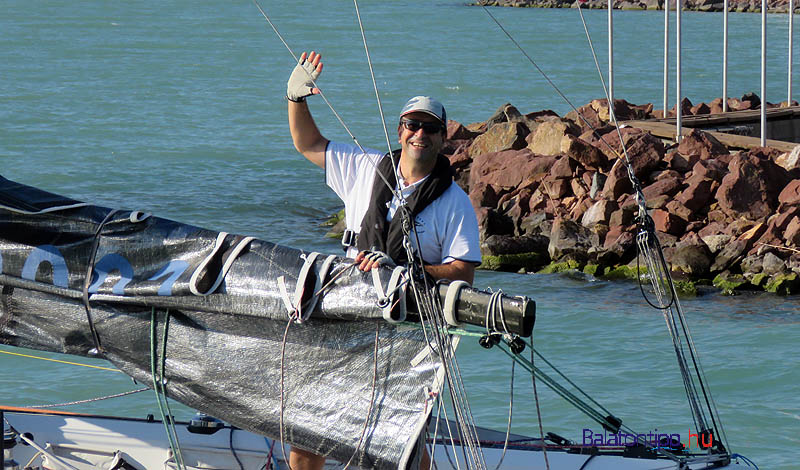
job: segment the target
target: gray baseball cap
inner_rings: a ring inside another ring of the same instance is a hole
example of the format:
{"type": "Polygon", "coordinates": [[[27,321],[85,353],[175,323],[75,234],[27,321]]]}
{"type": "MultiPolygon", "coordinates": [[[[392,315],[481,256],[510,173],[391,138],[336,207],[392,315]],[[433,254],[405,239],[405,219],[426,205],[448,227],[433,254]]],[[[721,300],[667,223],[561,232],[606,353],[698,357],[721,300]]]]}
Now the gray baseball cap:
{"type": "Polygon", "coordinates": [[[409,113],[418,112],[426,113],[436,118],[445,125],[447,124],[447,120],[445,108],[439,101],[427,96],[417,96],[410,99],[403,108],[400,114],[401,118],[409,113]]]}

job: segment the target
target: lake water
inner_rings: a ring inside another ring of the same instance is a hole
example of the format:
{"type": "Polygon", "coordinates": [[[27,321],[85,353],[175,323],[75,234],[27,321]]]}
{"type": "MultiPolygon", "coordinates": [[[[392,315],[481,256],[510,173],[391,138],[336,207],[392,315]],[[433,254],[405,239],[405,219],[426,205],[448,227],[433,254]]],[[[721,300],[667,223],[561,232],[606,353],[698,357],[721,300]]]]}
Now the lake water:
{"type": "MultiPolygon", "coordinates": [[[[176,1],[172,2],[31,2],[8,0],[0,17],[0,173],[7,178],[101,205],[143,210],[208,228],[248,234],[290,246],[338,253],[338,247],[318,224],[340,205],[324,184],[322,171],[303,160],[293,149],[286,124],[285,83],[294,61],[251,2],[176,1]]],[[[539,304],[534,340],[539,350],[633,429],[689,434],[692,424],[665,324],[659,312],[647,307],[634,284],[593,280],[582,275],[525,275],[479,272],[475,285],[531,297],[539,304]]],[[[450,118],[466,123],[487,119],[502,103],[511,102],[524,113],[549,108],[563,114],[570,110],[482,10],[453,2],[415,1],[402,2],[363,1],[360,5],[382,101],[390,128],[407,97],[428,93],[445,102],[450,118]]],[[[797,469],[797,447],[800,443],[799,299],[759,294],[728,297],[708,292],[683,302],[732,450],[750,457],[763,468],[797,469]]],[[[263,6],[294,50],[322,51],[326,67],[319,84],[359,141],[379,149],[386,145],[352,3],[326,0],[303,6],[294,2],[264,2],[263,6]]],[[[577,107],[603,94],[576,10],[492,9],[495,15],[577,107]]],[[[0,354],[0,404],[19,405],[66,402],[138,388],[120,373],[86,369],[0,354]]],[[[661,102],[663,12],[615,12],[615,96],[636,103],[661,102]]],[[[695,103],[721,96],[721,14],[684,12],[683,91],[695,103]]],[[[511,366],[500,351],[485,351],[468,339],[459,352],[476,419],[480,425],[505,428],[511,366]]],[[[759,14],[730,14],[730,96],[759,90],[759,14]]],[[[787,15],[769,15],[768,101],[786,100],[787,15]]],[[[583,428],[597,427],[544,387],[539,387],[545,429],[580,442],[583,428]]],[[[140,416],[157,410],[150,392],[80,407],[80,411],[140,416]]],[[[518,371],[515,382],[514,432],[538,434],[530,384],[518,371]]],[[[310,105],[323,133],[331,139],[350,139],[318,97],[310,105]]],[[[606,62],[605,11],[584,11],[603,68],[606,62]]],[[[67,358],[102,365],[102,361],[67,358]]]]}

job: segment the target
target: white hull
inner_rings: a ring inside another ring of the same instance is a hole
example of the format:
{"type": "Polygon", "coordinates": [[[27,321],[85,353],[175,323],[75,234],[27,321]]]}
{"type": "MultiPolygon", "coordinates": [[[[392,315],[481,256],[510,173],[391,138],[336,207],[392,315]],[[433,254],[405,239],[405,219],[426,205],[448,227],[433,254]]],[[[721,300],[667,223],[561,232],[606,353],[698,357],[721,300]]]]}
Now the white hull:
{"type": "MultiPolygon", "coordinates": [[[[26,465],[54,470],[127,469],[151,470],[176,468],[162,422],[156,421],[104,417],[64,413],[54,414],[6,411],[3,416],[18,432],[23,434],[36,445],[17,444],[9,452],[21,469],[26,465]]],[[[268,469],[286,469],[281,445],[261,436],[241,430],[226,427],[210,435],[190,433],[185,423],[176,423],[176,428],[186,469],[191,470],[236,469],[259,470],[269,463],[268,469]]],[[[559,449],[547,450],[549,468],[553,470],[577,470],[608,469],[633,470],[678,469],[677,463],[663,459],[641,459],[602,455],[594,456],[575,454],[559,449]]],[[[510,470],[546,469],[543,452],[537,449],[508,449],[500,468],[510,470]]],[[[454,468],[455,457],[451,448],[437,444],[433,454],[436,468],[443,470],[454,468]]],[[[483,453],[488,469],[495,469],[503,453],[501,448],[484,448],[483,453]]],[[[750,468],[733,463],[723,468],[732,470],[750,468]]],[[[341,468],[341,464],[330,462],[325,466],[330,469],[341,468]]],[[[701,464],[690,467],[696,469],[707,467],[701,464]]]]}

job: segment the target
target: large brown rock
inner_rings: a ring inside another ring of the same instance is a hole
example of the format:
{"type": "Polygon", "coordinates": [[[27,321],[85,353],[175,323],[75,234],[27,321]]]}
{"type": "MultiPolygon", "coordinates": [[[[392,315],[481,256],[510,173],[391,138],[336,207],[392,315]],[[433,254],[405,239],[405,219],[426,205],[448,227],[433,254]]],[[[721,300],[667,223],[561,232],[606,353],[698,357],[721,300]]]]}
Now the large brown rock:
{"type": "Polygon", "coordinates": [[[642,192],[646,200],[650,200],[662,195],[673,196],[681,190],[682,182],[678,177],[666,177],[666,178],[658,180],[651,184],[643,188],[642,192]]]}
{"type": "Polygon", "coordinates": [[[561,141],[567,135],[575,135],[579,132],[576,127],[570,121],[552,118],[540,123],[534,132],[529,137],[527,146],[533,153],[544,155],[559,155],[561,152],[561,141]]]}
{"type": "Polygon", "coordinates": [[[755,244],[757,246],[766,244],[773,245],[783,245],[786,229],[791,220],[795,217],[800,216],[800,206],[789,206],[784,211],[769,218],[766,229],[755,244]]]}
{"type": "Polygon", "coordinates": [[[800,217],[794,217],[788,224],[784,233],[784,238],[787,245],[794,246],[800,246],[800,217]]]}
{"type": "Polygon", "coordinates": [[[570,179],[574,176],[574,173],[577,168],[577,161],[567,156],[558,158],[558,159],[551,168],[548,177],[570,179]]]}
{"type": "MultiPolygon", "coordinates": [[[[665,150],[662,141],[649,133],[635,128],[624,128],[620,130],[630,163],[637,178],[642,180],[652,171],[658,168],[665,156],[665,150]]],[[[619,135],[615,130],[602,136],[603,141],[609,145],[597,144],[599,148],[612,160],[616,159],[618,154],[622,160],[625,156],[620,142],[619,135]]]]}
{"type": "Polygon", "coordinates": [[[778,205],[778,194],[789,181],[789,174],[770,159],[760,157],[758,149],[733,157],[729,166],[730,173],[724,177],[720,186],[716,193],[716,198],[721,209],[731,216],[741,215],[751,220],[759,220],[768,217],[778,205]]]}
{"type": "Polygon", "coordinates": [[[608,122],[602,120],[595,109],[589,104],[577,108],[578,113],[575,110],[571,111],[565,115],[565,119],[572,121],[575,125],[579,127],[582,133],[590,132],[592,128],[598,129],[602,127],[608,122]]]}
{"type": "Polygon", "coordinates": [[[621,159],[616,161],[609,172],[603,186],[602,193],[603,197],[615,200],[619,199],[622,195],[630,193],[632,189],[632,185],[630,181],[626,167],[621,159]]]}
{"type": "Polygon", "coordinates": [[[492,208],[496,208],[503,191],[501,187],[494,186],[481,181],[477,183],[470,189],[469,196],[471,202],[474,208],[485,207],[492,208]]]}
{"type": "Polygon", "coordinates": [[[710,250],[696,234],[692,234],[677,243],[673,252],[671,260],[672,270],[681,272],[697,276],[708,273],[712,260],[710,250]]]}
{"type": "Polygon", "coordinates": [[[725,270],[734,265],[743,259],[750,245],[747,240],[740,240],[732,240],[722,248],[715,258],[710,268],[710,272],[720,272],[725,270]]]}
{"type": "MultiPolygon", "coordinates": [[[[680,103],[681,107],[681,116],[691,115],[692,105],[691,101],[687,98],[683,98],[680,103]]],[[[676,108],[674,105],[669,111],[668,116],[676,116],[676,108]]]]}
{"type": "Polygon", "coordinates": [[[453,153],[449,154],[445,154],[449,158],[452,169],[453,168],[456,170],[460,170],[468,167],[472,162],[472,159],[469,155],[467,148],[460,147],[453,153]]]}
{"type": "Polygon", "coordinates": [[[472,187],[480,181],[500,187],[509,188],[517,188],[522,184],[537,181],[547,173],[555,162],[557,157],[550,157],[538,156],[526,149],[519,150],[509,150],[478,155],[473,161],[470,172],[469,186],[472,187]]]}
{"type": "MultiPolygon", "coordinates": [[[[705,103],[701,102],[690,109],[691,114],[696,115],[701,115],[710,114],[711,111],[709,106],[705,103]]],[[[713,0],[708,0],[711,1],[713,0]]]]}
{"type": "Polygon", "coordinates": [[[636,256],[636,243],[634,233],[626,227],[611,227],[605,237],[603,248],[597,255],[597,262],[605,266],[620,264],[626,264],[632,261],[636,256]]]}
{"type": "MultiPolygon", "coordinates": [[[[665,204],[664,209],[687,222],[689,222],[695,219],[694,212],[689,209],[679,202],[675,200],[671,200],[665,204]]],[[[690,230],[688,223],[685,229],[690,230]]]]}
{"type": "Polygon", "coordinates": [[[719,97],[713,100],[709,103],[710,113],[711,114],[718,114],[723,112],[722,99],[723,98],[719,97]]]}
{"type": "Polygon", "coordinates": [[[592,246],[591,240],[592,234],[590,230],[571,220],[560,218],[556,218],[553,223],[550,235],[550,239],[548,249],[551,259],[555,261],[565,259],[586,260],[588,251],[592,246]]]}
{"type": "Polygon", "coordinates": [[[592,206],[593,202],[590,198],[585,196],[578,199],[569,210],[568,217],[571,220],[576,221],[580,220],[585,212],[592,206]]]}
{"type": "Polygon", "coordinates": [[[561,153],[569,156],[578,162],[584,168],[593,170],[609,168],[609,161],[606,155],[593,145],[573,135],[567,134],[561,139],[561,153]]]}
{"type": "Polygon", "coordinates": [[[718,159],[714,159],[712,160],[701,160],[694,164],[692,168],[692,178],[699,179],[708,178],[717,181],[721,181],[724,176],[728,173],[728,165],[718,159]]]}
{"type": "Polygon", "coordinates": [[[694,179],[690,182],[689,186],[682,191],[675,197],[675,201],[680,203],[691,211],[699,211],[707,206],[713,195],[712,190],[714,186],[714,181],[710,179],[705,178],[701,179],[694,179]]]}
{"type": "Polygon", "coordinates": [[[518,122],[504,122],[493,125],[483,134],[475,138],[469,149],[469,154],[474,160],[476,156],[482,154],[502,151],[511,149],[516,150],[524,148],[526,145],[525,137],[530,133],[527,127],[518,122]]]}
{"type": "Polygon", "coordinates": [[[677,150],[680,154],[687,157],[696,156],[703,160],[716,157],[716,156],[729,153],[727,147],[710,134],[698,129],[692,129],[690,133],[682,138],[677,150]]]}
{"type": "Polygon", "coordinates": [[[673,235],[681,235],[686,227],[686,220],[683,219],[665,210],[657,209],[652,212],[652,217],[657,231],[673,235]]]}
{"type": "Polygon", "coordinates": [[[542,186],[550,199],[557,200],[561,199],[569,195],[571,190],[571,185],[569,179],[555,178],[547,178],[542,181],[542,186]]]}
{"type": "Polygon", "coordinates": [[[483,255],[515,254],[524,253],[544,253],[548,250],[549,240],[545,235],[525,235],[521,236],[499,235],[491,235],[485,239],[481,246],[481,251],[483,255]]]}
{"type": "Polygon", "coordinates": [[[481,134],[471,131],[464,126],[460,123],[456,121],[452,120],[448,120],[447,125],[447,140],[471,140],[475,138],[481,134]]]}
{"type": "Polygon", "coordinates": [[[800,179],[793,179],[783,188],[778,197],[778,201],[781,207],[800,205],[800,179]]]}

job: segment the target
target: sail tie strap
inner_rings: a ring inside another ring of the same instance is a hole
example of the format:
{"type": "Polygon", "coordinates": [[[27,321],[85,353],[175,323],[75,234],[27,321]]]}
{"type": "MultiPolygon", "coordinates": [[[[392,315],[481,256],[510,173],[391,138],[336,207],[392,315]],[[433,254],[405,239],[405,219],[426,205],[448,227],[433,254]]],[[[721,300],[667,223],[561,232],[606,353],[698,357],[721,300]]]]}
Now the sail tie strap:
{"type": "Polygon", "coordinates": [[[321,288],[327,277],[331,267],[332,263],[336,257],[335,255],[329,255],[322,264],[321,268],[315,276],[314,289],[310,298],[305,303],[303,301],[309,274],[315,266],[315,262],[319,254],[317,251],[304,256],[304,263],[299,273],[295,288],[294,295],[290,297],[286,284],[285,276],[278,277],[278,284],[282,299],[287,310],[288,316],[297,323],[303,323],[308,319],[316,306],[321,288]]]}
{"type": "Polygon", "coordinates": [[[471,286],[466,281],[460,280],[452,281],[447,288],[443,309],[445,319],[448,325],[455,327],[460,327],[461,323],[456,319],[456,306],[462,289],[471,286]]]}
{"type": "Polygon", "coordinates": [[[222,282],[233,263],[250,242],[254,240],[254,237],[248,237],[236,236],[231,247],[224,249],[228,245],[224,242],[229,234],[225,232],[220,232],[217,237],[214,247],[210,254],[201,262],[190,278],[189,287],[191,293],[200,296],[206,296],[214,292],[222,282]],[[207,277],[209,265],[217,259],[223,264],[218,268],[216,277],[209,287],[204,286],[208,281],[207,277]]]}
{"type": "Polygon", "coordinates": [[[388,284],[385,291],[383,287],[378,269],[372,269],[372,273],[373,285],[378,296],[378,304],[382,311],[384,319],[390,323],[398,323],[404,321],[406,317],[405,286],[407,281],[406,268],[402,266],[396,266],[393,270],[388,284]],[[399,302],[399,309],[394,317],[392,313],[397,302],[399,302]],[[397,298],[398,292],[402,294],[397,298]]]}
{"type": "Polygon", "coordinates": [[[112,216],[119,211],[114,209],[109,211],[105,217],[97,227],[92,241],[91,254],[88,263],[87,270],[82,291],[82,299],[84,306],[90,331],[95,347],[87,351],[91,355],[99,355],[103,354],[99,336],[95,327],[92,316],[92,310],[89,297],[89,289],[91,282],[102,229],[110,221],[112,216]]]}

